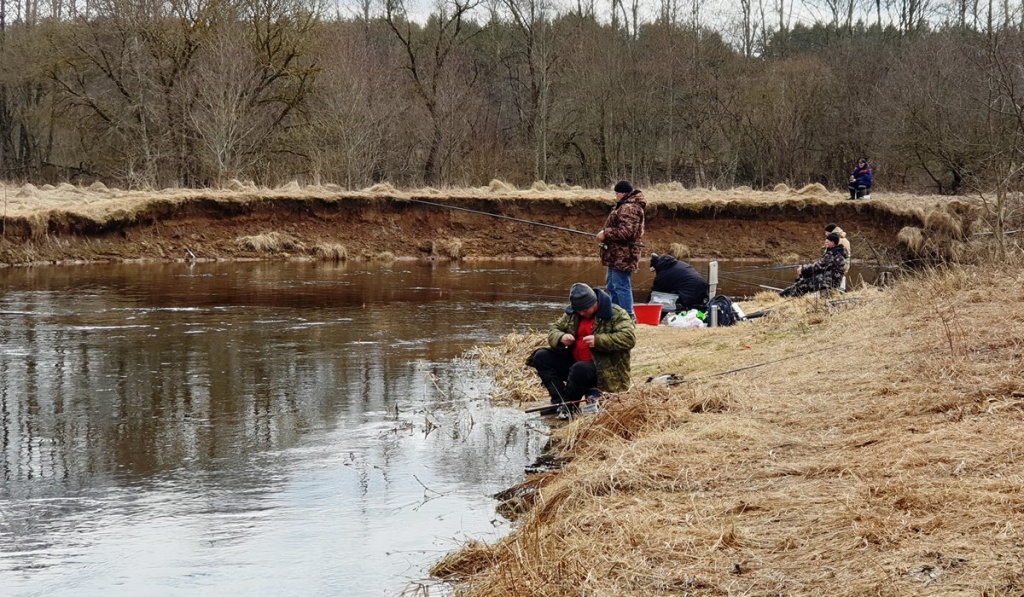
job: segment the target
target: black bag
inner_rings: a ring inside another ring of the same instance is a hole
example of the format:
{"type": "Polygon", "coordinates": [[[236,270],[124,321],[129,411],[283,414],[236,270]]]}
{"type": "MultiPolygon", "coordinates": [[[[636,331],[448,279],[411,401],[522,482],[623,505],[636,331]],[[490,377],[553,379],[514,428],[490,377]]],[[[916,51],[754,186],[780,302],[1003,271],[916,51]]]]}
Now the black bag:
{"type": "Polygon", "coordinates": [[[731,299],[723,295],[717,295],[708,301],[706,311],[705,323],[710,326],[712,321],[711,311],[713,306],[717,306],[718,315],[717,316],[717,326],[730,326],[736,323],[737,319],[731,299]]]}

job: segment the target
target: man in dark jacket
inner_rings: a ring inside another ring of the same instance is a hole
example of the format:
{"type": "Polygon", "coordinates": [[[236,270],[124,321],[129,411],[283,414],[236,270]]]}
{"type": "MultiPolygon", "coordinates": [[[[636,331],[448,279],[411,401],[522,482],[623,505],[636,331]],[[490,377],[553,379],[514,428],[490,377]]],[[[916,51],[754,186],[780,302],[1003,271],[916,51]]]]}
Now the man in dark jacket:
{"type": "Polygon", "coordinates": [[[651,269],[656,272],[652,287],[652,292],[663,292],[677,295],[675,309],[680,312],[702,307],[708,299],[709,285],[696,269],[687,263],[680,261],[669,255],[662,255],[652,254],[650,259],[651,269]]]}
{"type": "Polygon", "coordinates": [[[607,218],[603,228],[596,236],[601,248],[601,262],[607,267],[606,286],[613,302],[624,309],[634,321],[631,275],[637,270],[641,249],[641,242],[644,232],[645,219],[644,210],[646,203],[641,191],[633,188],[629,182],[622,180],[613,187],[618,201],[607,218]]]}
{"type": "Polygon", "coordinates": [[[873,177],[871,168],[866,158],[860,158],[856,166],[851,173],[848,188],[850,195],[849,199],[854,200],[859,198],[870,199],[870,192],[873,177]]]}
{"type": "Polygon", "coordinates": [[[552,327],[547,337],[549,347],[535,350],[527,361],[527,365],[536,369],[542,383],[549,393],[553,408],[563,407],[558,414],[566,418],[570,412],[578,411],[578,404],[588,391],[617,392],[627,390],[631,384],[630,350],[635,346],[635,325],[623,308],[612,304],[611,298],[600,289],[596,291],[584,283],[575,283],[570,290],[570,305],[552,327]]]}
{"type": "Polygon", "coordinates": [[[781,297],[796,297],[816,291],[827,293],[840,287],[846,261],[846,250],[840,243],[840,237],[833,232],[827,235],[825,241],[825,252],[819,260],[813,263],[798,266],[797,270],[798,278],[795,283],[779,293],[781,297]]]}

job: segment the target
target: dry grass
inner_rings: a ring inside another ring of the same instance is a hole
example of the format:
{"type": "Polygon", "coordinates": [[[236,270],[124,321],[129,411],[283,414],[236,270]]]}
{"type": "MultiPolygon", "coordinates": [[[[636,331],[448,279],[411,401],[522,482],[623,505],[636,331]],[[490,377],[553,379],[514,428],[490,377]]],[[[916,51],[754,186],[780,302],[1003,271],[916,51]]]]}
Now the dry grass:
{"type": "Polygon", "coordinates": [[[345,246],[335,243],[319,243],[314,245],[310,252],[313,257],[319,261],[334,262],[343,262],[348,260],[348,253],[345,246]]]}
{"type": "Polygon", "coordinates": [[[681,261],[691,258],[689,246],[683,243],[672,243],[669,250],[669,254],[676,259],[681,261]]]}
{"type": "Polygon", "coordinates": [[[512,192],[516,190],[515,187],[503,181],[497,179],[493,179],[488,186],[488,190],[492,192],[512,192]]]}
{"type": "Polygon", "coordinates": [[[243,249],[263,254],[274,254],[289,251],[300,251],[303,249],[302,245],[289,235],[274,231],[272,232],[249,236],[240,237],[235,240],[236,244],[243,249]]]}
{"type": "Polygon", "coordinates": [[[431,255],[440,258],[454,260],[458,260],[463,256],[462,249],[462,241],[458,238],[448,238],[431,241],[431,255]]]}
{"type": "MultiPolygon", "coordinates": [[[[846,295],[841,303],[808,298],[785,301],[765,292],[744,309],[773,308],[771,315],[729,328],[699,330],[641,326],[634,356],[634,380],[669,372],[685,375],[688,382],[672,386],[637,385],[596,416],[583,418],[554,432],[553,443],[573,459],[563,470],[539,483],[515,531],[485,551],[474,545],[464,571],[447,572],[461,578],[460,595],[799,595],[1024,594],[1023,547],[1019,528],[1024,496],[1018,446],[1024,410],[1024,382],[1019,369],[1024,350],[1024,276],[1019,264],[932,270],[882,291],[868,289],[846,295]]],[[[505,339],[496,360],[500,383],[531,377],[521,362],[538,337],[505,339]]]]}

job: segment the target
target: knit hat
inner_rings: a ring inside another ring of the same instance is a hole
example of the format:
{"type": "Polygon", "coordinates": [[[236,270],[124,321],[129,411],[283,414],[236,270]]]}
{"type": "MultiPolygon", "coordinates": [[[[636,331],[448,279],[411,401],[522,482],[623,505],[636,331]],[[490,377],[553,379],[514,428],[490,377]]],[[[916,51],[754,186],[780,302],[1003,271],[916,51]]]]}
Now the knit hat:
{"type": "Polygon", "coordinates": [[[831,241],[834,245],[838,245],[840,241],[840,239],[839,235],[833,232],[826,235],[826,240],[831,241]]]}
{"type": "Polygon", "coordinates": [[[826,225],[824,229],[826,233],[832,232],[837,228],[837,224],[833,223],[830,223],[826,225]]]}
{"type": "Polygon", "coordinates": [[[633,187],[629,182],[624,180],[621,180],[615,184],[614,189],[614,193],[625,193],[627,194],[633,191],[633,187]]]}
{"type": "Polygon", "coordinates": [[[597,302],[597,295],[591,287],[583,283],[574,283],[570,289],[570,303],[571,307],[574,311],[579,312],[586,310],[597,302]]]}

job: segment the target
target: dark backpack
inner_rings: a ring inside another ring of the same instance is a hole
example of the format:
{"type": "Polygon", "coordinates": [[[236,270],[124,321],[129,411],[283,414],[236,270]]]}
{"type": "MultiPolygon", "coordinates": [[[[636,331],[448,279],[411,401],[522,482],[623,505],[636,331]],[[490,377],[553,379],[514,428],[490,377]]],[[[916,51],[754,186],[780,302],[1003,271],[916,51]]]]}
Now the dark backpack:
{"type": "Polygon", "coordinates": [[[710,327],[712,319],[711,312],[713,306],[717,306],[718,313],[717,318],[717,325],[722,326],[730,326],[737,322],[736,314],[733,309],[733,303],[727,296],[721,295],[717,295],[708,301],[706,310],[705,323],[710,327]]]}

